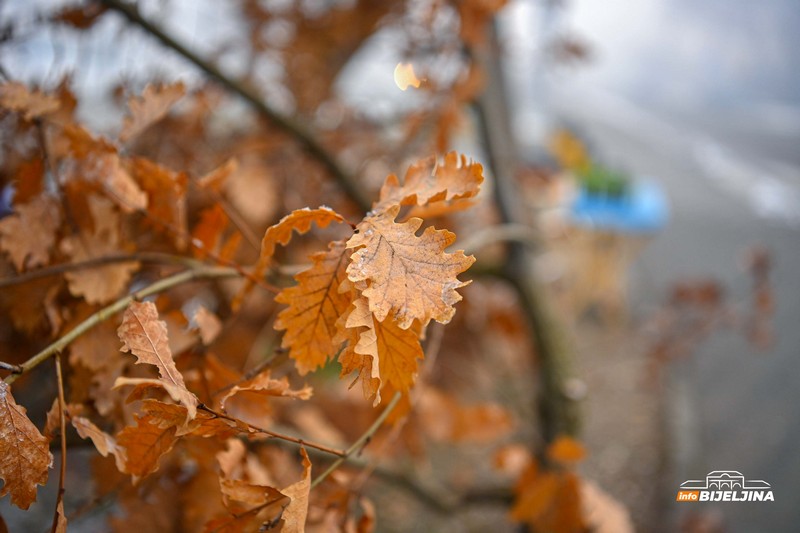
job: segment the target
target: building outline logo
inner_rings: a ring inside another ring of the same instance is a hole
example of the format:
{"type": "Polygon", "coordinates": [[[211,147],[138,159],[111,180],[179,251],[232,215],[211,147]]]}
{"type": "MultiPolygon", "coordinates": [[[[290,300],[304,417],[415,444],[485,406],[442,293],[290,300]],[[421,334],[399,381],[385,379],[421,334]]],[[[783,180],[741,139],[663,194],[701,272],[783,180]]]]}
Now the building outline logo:
{"type": "Polygon", "coordinates": [[[774,501],[774,497],[770,483],[763,480],[748,480],[740,471],[724,470],[708,472],[704,480],[687,480],[681,484],[677,494],[676,501],[683,502],[710,501],[774,501]]]}

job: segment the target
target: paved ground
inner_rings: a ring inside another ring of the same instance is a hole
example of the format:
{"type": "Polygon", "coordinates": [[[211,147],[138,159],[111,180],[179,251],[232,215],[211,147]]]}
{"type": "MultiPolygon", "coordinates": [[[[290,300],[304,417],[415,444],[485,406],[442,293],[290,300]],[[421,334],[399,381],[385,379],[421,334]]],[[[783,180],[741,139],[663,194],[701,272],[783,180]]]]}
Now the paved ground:
{"type": "Polygon", "coordinates": [[[659,520],[665,530],[673,530],[687,505],[674,502],[676,488],[686,479],[699,479],[712,470],[738,470],[751,479],[763,479],[774,486],[775,503],[711,503],[705,510],[722,520],[726,531],[796,531],[800,518],[800,456],[797,452],[800,441],[800,389],[797,385],[800,370],[800,229],[754,216],[748,198],[733,194],[705,175],[705,170],[692,156],[690,138],[681,141],[674,131],[629,121],[623,128],[578,112],[573,118],[581,122],[599,151],[626,169],[655,178],[665,187],[672,201],[672,222],[646,249],[633,269],[633,319],[642,318],[675,280],[713,276],[743,296],[747,294],[748,280],[742,273],[739,260],[745,247],[755,244],[766,246],[774,255],[774,285],[777,290],[776,345],[766,353],[754,349],[738,334],[720,332],[699,346],[691,360],[672,366],[667,374],[663,448],[668,452],[663,472],[651,481],[659,486],[655,516],[664,516],[666,521],[659,520]]]}

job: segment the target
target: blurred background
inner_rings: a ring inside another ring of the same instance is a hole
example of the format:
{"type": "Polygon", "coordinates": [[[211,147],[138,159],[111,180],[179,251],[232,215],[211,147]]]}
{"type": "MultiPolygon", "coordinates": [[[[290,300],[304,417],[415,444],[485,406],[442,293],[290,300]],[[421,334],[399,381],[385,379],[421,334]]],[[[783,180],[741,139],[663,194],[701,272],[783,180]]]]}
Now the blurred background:
{"type": "MultiPolygon", "coordinates": [[[[726,0],[520,0],[484,1],[474,11],[492,13],[504,99],[520,165],[515,180],[542,241],[536,255],[536,272],[575,348],[573,393],[581,401],[583,438],[590,455],[580,469],[626,507],[639,531],[794,531],[799,523],[800,441],[800,327],[800,46],[800,8],[795,0],[734,1],[726,0]],[[776,502],[687,504],[674,502],[679,484],[717,470],[734,470],[772,484],[776,502]]],[[[452,40],[467,27],[459,2],[323,0],[295,1],[141,0],[139,12],[232,77],[243,80],[279,113],[303,117],[374,190],[389,171],[400,172],[414,156],[454,148],[491,166],[472,100],[479,98],[464,52],[452,40]],[[328,41],[298,46],[299,38],[316,31],[297,20],[325,20],[334,25],[328,41]],[[395,72],[399,64],[411,64],[421,87],[402,90],[395,72]],[[459,109],[460,119],[444,120],[450,102],[459,109]],[[352,13],[335,22],[333,12],[352,13]]],[[[46,0],[0,1],[0,65],[11,78],[52,90],[66,77],[78,98],[77,116],[97,132],[114,135],[126,110],[120,94],[139,93],[148,81],[184,81],[191,92],[208,86],[202,71],[111,11],[91,18],[90,2],[46,0]],[[58,20],[56,16],[77,5],[88,19],[58,20]]],[[[212,126],[224,136],[257,122],[247,106],[234,97],[213,96],[220,105],[212,126]]],[[[280,212],[309,203],[280,188],[265,193],[282,197],[270,210],[230,194],[258,229],[280,212]]],[[[10,213],[14,187],[5,181],[3,210],[10,213]]],[[[492,298],[477,288],[478,298],[492,298]]]]}

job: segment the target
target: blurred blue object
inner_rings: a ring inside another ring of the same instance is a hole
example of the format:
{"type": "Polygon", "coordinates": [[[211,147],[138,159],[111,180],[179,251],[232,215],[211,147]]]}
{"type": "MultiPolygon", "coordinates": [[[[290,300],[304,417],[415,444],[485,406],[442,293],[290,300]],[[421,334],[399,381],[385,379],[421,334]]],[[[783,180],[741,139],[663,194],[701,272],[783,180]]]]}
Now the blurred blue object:
{"type": "Polygon", "coordinates": [[[581,187],[569,210],[569,215],[572,222],[579,226],[629,233],[655,233],[665,226],[669,218],[668,200],[662,188],[656,183],[649,181],[632,182],[624,196],[613,196],[591,193],[581,187]]]}

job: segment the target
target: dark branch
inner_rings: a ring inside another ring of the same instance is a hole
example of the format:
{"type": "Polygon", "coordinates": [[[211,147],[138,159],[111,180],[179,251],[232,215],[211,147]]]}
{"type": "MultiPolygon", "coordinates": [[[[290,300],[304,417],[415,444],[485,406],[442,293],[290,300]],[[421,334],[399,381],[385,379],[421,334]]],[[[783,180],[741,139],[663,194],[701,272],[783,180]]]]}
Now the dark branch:
{"type": "Polygon", "coordinates": [[[215,65],[199,56],[143,17],[135,6],[119,0],[98,0],[105,6],[120,13],[130,21],[156,38],[164,45],[177,52],[227,89],[244,99],[263,116],[280,129],[294,138],[306,152],[322,164],[352,201],[364,211],[370,210],[370,202],[362,193],[353,177],[344,170],[334,158],[310,132],[291,119],[283,116],[263,102],[261,98],[244,85],[221,72],[215,65]]]}

